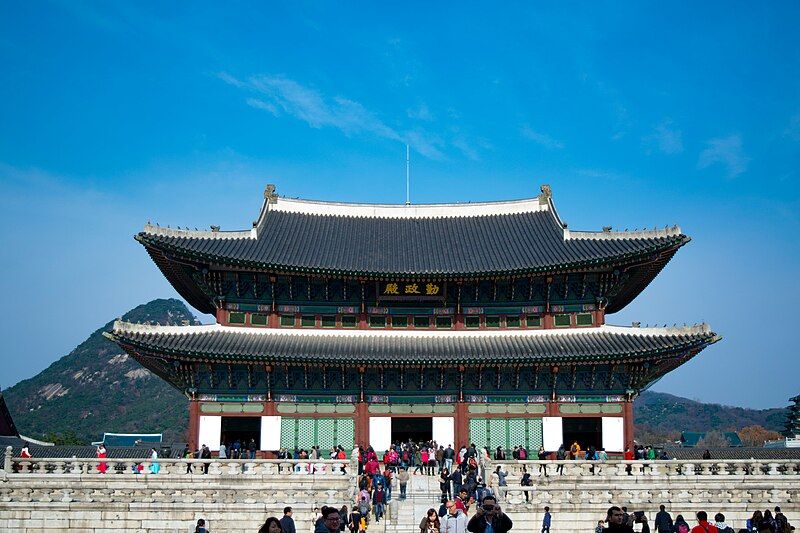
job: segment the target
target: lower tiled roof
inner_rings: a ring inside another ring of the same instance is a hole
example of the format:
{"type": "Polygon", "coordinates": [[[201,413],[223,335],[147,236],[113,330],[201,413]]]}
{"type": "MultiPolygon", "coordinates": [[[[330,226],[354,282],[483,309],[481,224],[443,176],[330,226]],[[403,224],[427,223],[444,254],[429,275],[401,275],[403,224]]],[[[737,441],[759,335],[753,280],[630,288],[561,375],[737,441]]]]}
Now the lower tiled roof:
{"type": "Polygon", "coordinates": [[[473,331],[326,330],[312,329],[262,329],[214,325],[200,326],[147,326],[118,322],[107,336],[127,348],[191,358],[266,362],[317,361],[321,362],[338,361],[373,363],[381,361],[395,363],[503,363],[632,360],[666,354],[697,351],[720,339],[708,326],[669,328],[645,328],[604,326],[580,329],[473,331]]]}

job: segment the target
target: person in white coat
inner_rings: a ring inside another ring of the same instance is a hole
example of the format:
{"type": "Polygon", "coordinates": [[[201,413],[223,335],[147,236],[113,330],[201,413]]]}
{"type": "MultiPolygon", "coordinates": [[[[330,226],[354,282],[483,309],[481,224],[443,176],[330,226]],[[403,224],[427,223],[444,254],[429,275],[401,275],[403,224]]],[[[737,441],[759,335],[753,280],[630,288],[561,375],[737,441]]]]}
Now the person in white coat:
{"type": "Polygon", "coordinates": [[[467,533],[467,518],[463,511],[457,508],[455,503],[452,499],[446,502],[447,513],[440,520],[440,533],[467,533]]]}

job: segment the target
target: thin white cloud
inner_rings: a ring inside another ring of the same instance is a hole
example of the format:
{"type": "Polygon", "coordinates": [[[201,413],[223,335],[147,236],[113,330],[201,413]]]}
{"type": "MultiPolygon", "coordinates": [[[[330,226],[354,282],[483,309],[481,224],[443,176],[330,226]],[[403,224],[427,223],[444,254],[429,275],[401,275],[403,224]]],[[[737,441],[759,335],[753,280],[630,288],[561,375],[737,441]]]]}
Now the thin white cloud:
{"type": "Polygon", "coordinates": [[[697,166],[701,169],[707,168],[713,165],[719,164],[727,168],[727,177],[733,178],[745,172],[751,159],[744,154],[742,147],[742,140],[740,134],[734,134],[727,137],[714,138],[705,142],[707,146],[700,154],[697,166]]]}
{"type": "Polygon", "coordinates": [[[650,149],[655,148],[663,153],[671,155],[677,154],[683,152],[684,148],[682,140],[682,130],[674,128],[671,120],[667,119],[655,127],[654,132],[643,139],[644,144],[650,149]]]}
{"type": "Polygon", "coordinates": [[[224,72],[217,75],[220,79],[232,86],[259,94],[261,98],[247,98],[246,103],[252,107],[265,110],[275,115],[284,114],[300,120],[317,129],[328,127],[337,129],[346,135],[372,135],[391,140],[407,143],[422,155],[434,159],[444,159],[442,151],[444,143],[436,136],[423,130],[399,131],[386,124],[375,114],[360,103],[341,96],[327,97],[314,89],[282,76],[253,76],[243,80],[224,72]]]}
{"type": "Polygon", "coordinates": [[[564,145],[561,141],[557,140],[546,134],[534,130],[528,125],[523,125],[520,131],[525,138],[549,149],[563,149],[564,145]]]}
{"type": "Polygon", "coordinates": [[[423,103],[418,106],[419,107],[408,109],[407,114],[409,118],[417,120],[428,121],[433,121],[434,117],[427,105],[423,103]]]}
{"type": "Polygon", "coordinates": [[[800,113],[794,115],[790,118],[789,123],[784,130],[783,135],[795,141],[800,141],[800,113]]]}
{"type": "Polygon", "coordinates": [[[250,106],[259,109],[265,110],[271,113],[275,116],[279,116],[279,112],[277,108],[274,104],[267,102],[254,98],[247,98],[246,103],[250,106]]]}

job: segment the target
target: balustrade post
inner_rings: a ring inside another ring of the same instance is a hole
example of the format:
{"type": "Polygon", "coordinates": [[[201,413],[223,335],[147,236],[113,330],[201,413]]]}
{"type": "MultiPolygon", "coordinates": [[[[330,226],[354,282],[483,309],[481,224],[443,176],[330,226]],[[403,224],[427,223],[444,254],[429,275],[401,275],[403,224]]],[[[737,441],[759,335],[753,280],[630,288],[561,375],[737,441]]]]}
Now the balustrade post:
{"type": "Polygon", "coordinates": [[[3,468],[6,473],[11,473],[13,468],[12,463],[13,450],[11,446],[7,446],[4,453],[4,468],[3,468]]]}
{"type": "Polygon", "coordinates": [[[695,474],[695,465],[692,463],[684,463],[682,469],[684,475],[689,476],[694,476],[695,474]]]}

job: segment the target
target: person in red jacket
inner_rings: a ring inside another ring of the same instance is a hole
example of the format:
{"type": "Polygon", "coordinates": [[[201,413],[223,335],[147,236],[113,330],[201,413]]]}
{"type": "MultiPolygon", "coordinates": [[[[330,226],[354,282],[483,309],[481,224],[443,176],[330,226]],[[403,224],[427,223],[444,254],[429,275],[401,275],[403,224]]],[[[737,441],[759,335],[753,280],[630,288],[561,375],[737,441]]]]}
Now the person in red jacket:
{"type": "Polygon", "coordinates": [[[718,533],[718,529],[715,525],[708,522],[707,517],[707,513],[704,511],[698,511],[696,515],[698,523],[698,525],[692,528],[691,533],[718,533]]]}
{"type": "Polygon", "coordinates": [[[634,454],[631,450],[630,447],[626,447],[623,457],[626,461],[630,460],[634,460],[634,454]]]}

